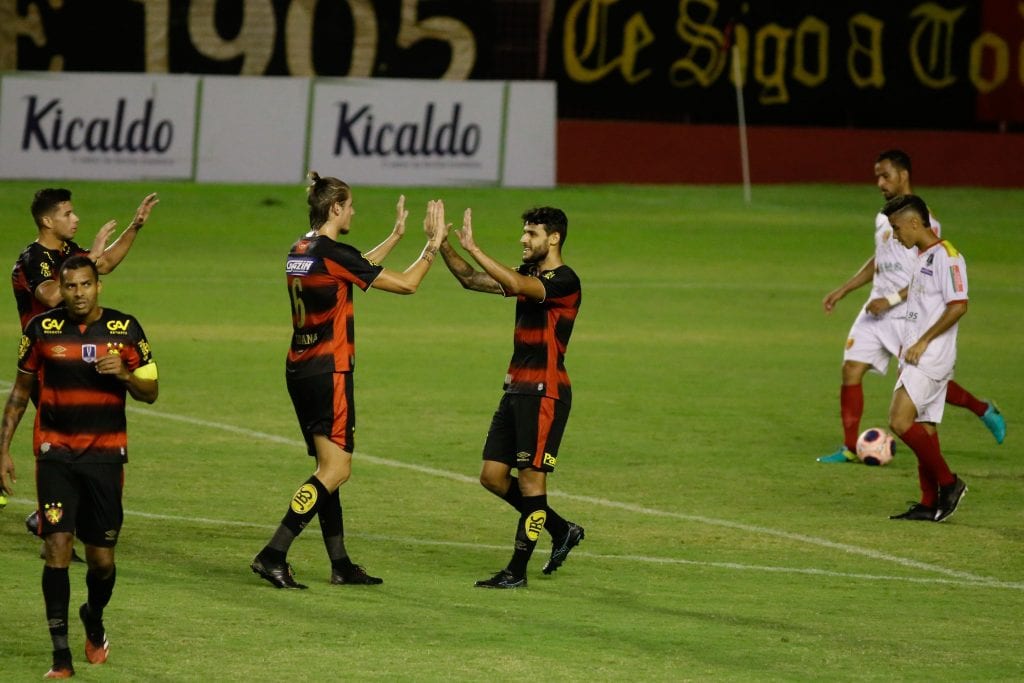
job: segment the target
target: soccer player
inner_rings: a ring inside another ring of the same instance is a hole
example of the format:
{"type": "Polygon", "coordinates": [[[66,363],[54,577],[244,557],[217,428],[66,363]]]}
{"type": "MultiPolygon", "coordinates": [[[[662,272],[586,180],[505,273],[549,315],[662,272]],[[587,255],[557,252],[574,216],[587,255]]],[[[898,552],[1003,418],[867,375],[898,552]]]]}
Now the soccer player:
{"type": "Polygon", "coordinates": [[[581,283],[575,272],[562,261],[562,251],[567,235],[567,217],[561,209],[545,207],[528,210],[522,216],[522,265],[513,270],[484,253],[474,241],[470,209],[465,210],[462,230],[456,231],[461,246],[483,270],[478,272],[446,241],[441,244],[441,253],[449,270],[466,289],[516,298],[513,354],[504,383],[504,394],[493,417],[482,453],[481,485],[519,511],[512,557],[506,567],[490,578],[475,582],[478,588],[512,589],[527,586],[526,568],[542,529],[552,536],[552,554],[542,570],[546,575],[556,571],[584,537],[584,527],[564,519],[547,504],[546,475],[554,471],[571,404],[571,384],[563,361],[581,301],[581,283]],[[512,468],[517,468],[519,477],[512,476],[512,468]]]}
{"type": "MultiPolygon", "coordinates": [[[[62,301],[57,275],[63,262],[72,255],[85,254],[94,260],[101,275],[112,272],[125,257],[159,199],[155,193],[148,194],[142,201],[129,225],[113,244],[106,245],[116,228],[116,220],[109,221],[101,227],[88,252],[72,240],[77,234],[79,220],[72,203],[70,190],[62,188],[43,188],[35,193],[30,210],[37,227],[37,238],[22,251],[15,263],[12,273],[12,286],[22,330],[35,315],[60,305],[62,301]]],[[[25,519],[26,527],[31,534],[39,535],[39,511],[35,510],[25,519]]],[[[74,561],[82,561],[74,549],[72,555],[74,561]]]]}
{"type": "MultiPolygon", "coordinates": [[[[914,268],[917,253],[914,248],[907,249],[892,237],[892,226],[883,211],[875,218],[875,253],[848,281],[825,296],[823,306],[826,313],[831,313],[839,301],[852,291],[870,282],[872,286],[868,300],[851,327],[845,348],[840,397],[840,410],[845,441],[835,452],[818,458],[818,462],[835,463],[858,462],[855,452],[864,406],[862,379],[869,370],[883,375],[887,373],[890,358],[898,356],[902,328],[906,314],[906,288],[914,268]]],[[[911,159],[902,150],[887,150],[878,155],[874,167],[876,183],[886,201],[911,193],[911,159]]],[[[1005,420],[994,403],[980,400],[950,378],[945,399],[950,404],[969,409],[980,418],[999,444],[1003,442],[1006,432],[1005,420]]],[[[940,236],[940,223],[930,215],[929,226],[936,236],[940,236]]]]}
{"type": "Polygon", "coordinates": [[[102,615],[112,595],[116,579],[115,550],[123,522],[122,491],[127,449],[125,406],[127,393],[137,400],[152,404],[158,397],[158,375],[145,334],[135,317],[98,304],[102,288],[96,263],[82,253],[65,259],[58,274],[63,305],[36,316],[25,327],[19,350],[18,374],[4,410],[0,439],[0,484],[10,493],[16,480],[14,463],[8,448],[34,391],[38,389],[38,406],[33,436],[36,453],[36,494],[42,512],[39,523],[45,551],[42,590],[53,650],[52,666],[45,678],[67,678],[75,675],[68,638],[70,584],[68,571],[74,533],[85,544],[87,601],[78,609],[85,631],[85,656],[91,664],[105,663],[109,648],[102,615]]]}
{"type": "Polygon", "coordinates": [[[893,515],[891,519],[941,522],[953,514],[967,489],[966,483],[952,472],[942,455],[936,425],[941,422],[946,398],[946,385],[952,376],[956,360],[958,321],[966,313],[968,305],[968,284],[965,260],[948,241],[939,239],[930,228],[928,210],[924,200],[914,195],[901,195],[887,202],[883,210],[892,225],[894,237],[904,246],[917,248],[917,257],[907,291],[906,324],[903,331],[899,373],[889,412],[890,427],[917,456],[921,499],[904,513],[893,515]]]}
{"type": "Polygon", "coordinates": [[[404,195],[399,198],[395,226],[386,240],[365,254],[337,239],[349,233],[355,211],[350,187],[341,180],[312,173],[308,195],[310,230],[292,245],[284,265],[292,307],[293,334],[286,362],[286,383],[309,454],[316,459],[316,472],[298,488],[276,532],[250,564],[252,571],[278,588],[304,589],[308,586],[296,582],[286,555],[292,543],[314,516],[318,517],[327,554],[332,566],[330,584],[381,584],[383,579],[368,575],[362,567],[352,562],[345,547],[343,517],[339,488],[350,476],[354,447],[355,413],[353,375],[355,351],[353,285],[400,294],[413,294],[428,271],[447,232],[442,201],[429,201],[424,226],[428,241],[418,258],[403,272],[388,270],[379,265],[404,234],[406,215],[404,195]]]}

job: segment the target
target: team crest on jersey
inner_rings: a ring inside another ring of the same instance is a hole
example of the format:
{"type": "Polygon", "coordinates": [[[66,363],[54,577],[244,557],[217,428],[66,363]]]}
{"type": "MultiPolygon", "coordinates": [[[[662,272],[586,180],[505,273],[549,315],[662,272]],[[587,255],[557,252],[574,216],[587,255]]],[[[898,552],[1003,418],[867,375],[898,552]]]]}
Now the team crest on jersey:
{"type": "Polygon", "coordinates": [[[848,350],[853,347],[855,341],[852,337],[847,339],[846,345],[846,349],[848,350]]]}
{"type": "Polygon", "coordinates": [[[883,233],[882,238],[882,242],[885,243],[891,238],[892,234],[891,230],[887,230],[883,233]]]}
{"type": "Polygon", "coordinates": [[[97,346],[94,344],[82,344],[81,351],[82,360],[88,363],[95,363],[97,359],[97,346]]]}
{"type": "Polygon", "coordinates": [[[62,502],[56,502],[54,503],[48,503],[44,505],[44,515],[47,521],[52,525],[58,524],[62,518],[64,513],[62,502]]]}
{"type": "Polygon", "coordinates": [[[934,253],[929,253],[926,259],[925,266],[926,267],[931,267],[933,263],[934,257],[934,253]]]}
{"type": "Polygon", "coordinates": [[[293,257],[286,260],[286,271],[287,275],[306,276],[315,263],[316,259],[312,257],[293,257]]]}
{"type": "Polygon", "coordinates": [[[120,342],[108,342],[106,345],[107,351],[107,355],[120,355],[120,354],[124,347],[124,344],[120,342]]]}

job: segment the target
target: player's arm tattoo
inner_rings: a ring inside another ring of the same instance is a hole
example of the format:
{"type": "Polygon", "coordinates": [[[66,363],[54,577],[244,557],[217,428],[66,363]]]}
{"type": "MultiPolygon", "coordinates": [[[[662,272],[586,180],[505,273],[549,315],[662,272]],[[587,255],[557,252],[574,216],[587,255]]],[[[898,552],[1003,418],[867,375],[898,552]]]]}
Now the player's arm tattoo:
{"type": "Polygon", "coordinates": [[[503,290],[498,283],[485,272],[475,270],[472,266],[455,251],[447,241],[441,244],[441,253],[449,269],[464,288],[487,293],[503,294],[503,290]]]}

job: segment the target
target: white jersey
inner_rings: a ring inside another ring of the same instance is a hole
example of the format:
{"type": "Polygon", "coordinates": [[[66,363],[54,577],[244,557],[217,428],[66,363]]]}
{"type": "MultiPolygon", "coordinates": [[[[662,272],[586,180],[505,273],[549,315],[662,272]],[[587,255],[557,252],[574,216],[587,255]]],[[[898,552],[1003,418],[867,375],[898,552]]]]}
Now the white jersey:
{"type": "MultiPolygon", "coordinates": [[[[917,254],[917,247],[905,248],[893,235],[893,229],[886,215],[880,212],[875,218],[875,270],[873,276],[872,287],[868,300],[883,298],[906,287],[909,283],[914,270],[917,254]]],[[[905,307],[901,304],[887,310],[881,317],[903,318],[905,307]]],[[[931,227],[936,236],[941,236],[941,226],[934,216],[929,216],[931,227]]]]}
{"type": "MultiPolygon", "coordinates": [[[[942,240],[918,255],[909,287],[906,305],[906,318],[903,334],[903,349],[905,350],[918,341],[924,333],[936,323],[951,302],[968,301],[968,284],[965,260],[948,241],[942,240]]],[[[934,380],[944,380],[952,376],[955,363],[958,322],[931,341],[917,364],[918,370],[934,380]]]]}

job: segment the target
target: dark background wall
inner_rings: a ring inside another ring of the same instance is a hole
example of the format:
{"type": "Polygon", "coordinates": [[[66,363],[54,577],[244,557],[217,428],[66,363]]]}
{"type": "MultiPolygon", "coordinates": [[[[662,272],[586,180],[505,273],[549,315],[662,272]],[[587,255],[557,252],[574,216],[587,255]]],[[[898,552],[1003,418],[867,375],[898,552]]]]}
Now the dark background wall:
{"type": "Polygon", "coordinates": [[[1019,163],[1024,133],[1024,3],[1013,0],[847,1],[789,0],[245,0],[0,0],[0,70],[31,70],[395,77],[433,79],[552,79],[559,84],[559,182],[735,182],[740,179],[736,82],[740,82],[749,134],[752,179],[756,182],[861,180],[874,152],[893,145],[907,148],[938,183],[1024,185],[1024,164],[1019,163]]]}

